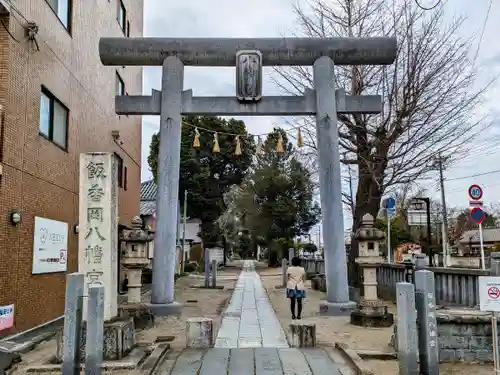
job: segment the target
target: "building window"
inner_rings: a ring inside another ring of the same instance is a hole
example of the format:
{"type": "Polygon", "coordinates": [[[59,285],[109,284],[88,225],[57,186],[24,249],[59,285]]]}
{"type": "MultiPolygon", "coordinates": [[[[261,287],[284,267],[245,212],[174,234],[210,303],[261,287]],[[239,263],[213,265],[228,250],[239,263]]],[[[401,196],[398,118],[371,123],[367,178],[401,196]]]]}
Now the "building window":
{"type": "Polygon", "coordinates": [[[67,148],[67,141],[69,110],[56,98],[49,91],[42,87],[40,106],[40,118],[39,133],[60,147],[66,150],[67,148]]]}
{"type": "Polygon", "coordinates": [[[117,19],[120,26],[125,35],[126,31],[126,10],[122,0],[117,0],[118,2],[118,12],[117,19]]]}
{"type": "Polygon", "coordinates": [[[125,166],[123,170],[124,171],[123,174],[123,187],[125,191],[127,190],[128,174],[127,167],[125,166]]]}
{"type": "Polygon", "coordinates": [[[118,173],[117,174],[118,183],[118,187],[122,188],[123,186],[123,160],[119,155],[115,153],[115,155],[117,162],[118,173]]]}
{"type": "Polygon", "coordinates": [[[117,72],[116,75],[116,93],[114,93],[118,96],[122,96],[125,95],[125,85],[123,80],[117,72]]]}
{"type": "Polygon", "coordinates": [[[46,0],[46,1],[58,17],[61,22],[65,27],[68,31],[70,29],[71,13],[71,4],[72,0],[46,0]]]}

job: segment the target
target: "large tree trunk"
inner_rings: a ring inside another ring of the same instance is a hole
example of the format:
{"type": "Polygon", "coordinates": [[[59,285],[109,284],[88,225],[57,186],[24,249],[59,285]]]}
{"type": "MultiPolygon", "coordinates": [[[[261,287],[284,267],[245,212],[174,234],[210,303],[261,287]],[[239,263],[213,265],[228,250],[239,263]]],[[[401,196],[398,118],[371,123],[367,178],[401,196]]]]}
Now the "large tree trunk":
{"type": "MultiPolygon", "coordinates": [[[[361,146],[358,149],[357,155],[359,170],[359,177],[356,195],[355,206],[353,216],[353,222],[352,233],[356,233],[360,225],[365,214],[369,214],[375,219],[378,215],[382,196],[384,193],[383,186],[384,172],[387,167],[388,159],[388,146],[383,142],[376,143],[373,152],[371,146],[368,142],[366,128],[359,127],[357,134],[357,140],[361,146]]],[[[349,281],[349,286],[357,288],[362,288],[362,273],[355,261],[359,254],[358,242],[352,239],[351,248],[348,259],[349,281]]]]}
{"type": "MultiPolygon", "coordinates": [[[[380,205],[382,193],[378,187],[376,182],[370,177],[362,177],[359,181],[356,196],[356,200],[355,211],[353,217],[353,221],[352,232],[355,233],[361,224],[362,218],[366,213],[370,214],[375,218],[378,213],[380,205]]],[[[351,248],[348,259],[349,285],[356,288],[362,288],[362,274],[358,266],[354,261],[359,254],[358,242],[353,237],[351,244],[351,248]]],[[[359,175],[362,175],[361,170],[359,175]]]]}

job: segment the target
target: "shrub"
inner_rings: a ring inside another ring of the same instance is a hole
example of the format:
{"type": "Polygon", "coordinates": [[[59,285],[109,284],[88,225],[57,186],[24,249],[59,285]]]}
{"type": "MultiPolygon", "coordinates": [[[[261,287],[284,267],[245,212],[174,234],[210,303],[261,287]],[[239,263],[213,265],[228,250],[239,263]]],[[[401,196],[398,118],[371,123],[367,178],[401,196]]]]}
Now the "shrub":
{"type": "Polygon", "coordinates": [[[184,270],[187,274],[188,273],[197,271],[198,267],[198,264],[195,262],[190,262],[186,264],[185,263],[184,270]]]}
{"type": "Polygon", "coordinates": [[[196,263],[201,264],[202,263],[203,255],[204,252],[202,248],[201,244],[195,244],[190,247],[189,255],[190,253],[190,258],[189,260],[193,262],[198,262],[196,263]]]}

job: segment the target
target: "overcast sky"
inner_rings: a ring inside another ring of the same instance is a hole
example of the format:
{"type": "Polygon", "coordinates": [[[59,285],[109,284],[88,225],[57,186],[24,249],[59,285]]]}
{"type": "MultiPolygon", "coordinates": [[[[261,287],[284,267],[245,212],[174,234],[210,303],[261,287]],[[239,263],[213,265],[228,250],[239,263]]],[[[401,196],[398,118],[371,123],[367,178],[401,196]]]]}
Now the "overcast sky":
{"type": "MultiPolygon", "coordinates": [[[[290,35],[297,30],[292,6],[296,0],[259,0],[245,1],[223,0],[145,0],[145,36],[164,37],[278,37],[284,34],[290,35]]],[[[468,206],[467,190],[469,183],[480,183],[485,189],[484,199],[486,204],[493,201],[500,202],[500,194],[495,192],[500,190],[500,143],[491,141],[489,135],[478,141],[478,153],[468,157],[445,173],[449,181],[445,182],[448,206],[468,206]],[[483,174],[465,179],[456,179],[457,177],[483,174]],[[499,172],[488,173],[498,169],[499,172]]],[[[196,68],[186,67],[184,89],[192,88],[195,95],[214,96],[219,95],[234,96],[234,70],[227,68],[196,68]]],[[[480,74],[483,81],[500,70],[500,43],[498,43],[500,11],[500,3],[494,0],[485,29],[477,64],[482,67],[480,74]]],[[[454,0],[449,2],[447,16],[452,17],[458,14],[466,14],[468,18],[463,30],[464,36],[479,36],[489,5],[489,0],[476,0],[472,8],[470,0],[454,0]]],[[[159,128],[159,118],[146,115],[143,120],[142,171],[142,181],[152,178],[147,161],[151,137],[159,128]]],[[[283,124],[281,118],[241,117],[246,123],[250,133],[264,133],[272,130],[273,124],[283,124]]],[[[160,89],[161,79],[161,72],[159,68],[145,68],[144,77],[144,94],[150,94],[152,88],[160,89]]],[[[500,92],[496,85],[488,94],[487,110],[499,102],[500,92]]],[[[264,93],[268,95],[280,93],[268,77],[264,85],[264,93]]],[[[439,199],[439,190],[431,188],[431,196],[439,199]]],[[[432,4],[435,0],[419,0],[423,4],[432,4]]],[[[428,187],[434,186],[434,181],[430,181],[428,187]]]]}

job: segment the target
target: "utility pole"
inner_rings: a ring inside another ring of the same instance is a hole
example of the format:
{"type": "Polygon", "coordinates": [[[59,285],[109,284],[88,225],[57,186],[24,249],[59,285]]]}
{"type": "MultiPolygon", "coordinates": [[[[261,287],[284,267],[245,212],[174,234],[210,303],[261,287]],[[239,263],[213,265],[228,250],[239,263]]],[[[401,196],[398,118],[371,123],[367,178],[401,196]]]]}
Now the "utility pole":
{"type": "Polygon", "coordinates": [[[443,223],[443,234],[442,238],[444,258],[444,267],[451,267],[451,259],[449,246],[448,239],[448,225],[447,210],[445,192],[444,182],[443,165],[443,157],[439,153],[437,161],[439,169],[440,186],[441,194],[442,211],[443,223]]]}
{"type": "Polygon", "coordinates": [[[185,262],[186,252],[185,247],[186,233],[186,229],[187,209],[187,200],[188,192],[186,189],[184,192],[183,218],[183,227],[182,244],[182,248],[181,255],[182,253],[181,266],[181,273],[184,273],[185,262]]]}
{"type": "MultiPolygon", "coordinates": [[[[354,219],[354,209],[355,211],[354,197],[353,190],[352,173],[349,162],[346,165],[348,169],[348,178],[349,188],[350,204],[351,212],[354,219]]],[[[344,159],[347,160],[347,152],[344,152],[343,155],[344,159]]]]}

